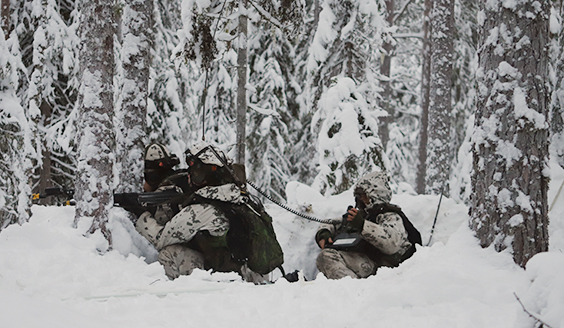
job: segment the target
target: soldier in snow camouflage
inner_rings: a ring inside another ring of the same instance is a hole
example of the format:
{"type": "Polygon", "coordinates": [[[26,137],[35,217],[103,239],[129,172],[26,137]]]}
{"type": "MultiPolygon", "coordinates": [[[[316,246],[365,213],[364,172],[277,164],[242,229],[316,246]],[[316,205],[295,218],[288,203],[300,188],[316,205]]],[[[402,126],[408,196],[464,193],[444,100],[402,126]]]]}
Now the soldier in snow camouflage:
{"type": "MultiPolygon", "coordinates": [[[[159,252],[158,259],[163,266],[168,277],[174,279],[181,275],[190,275],[195,268],[225,272],[233,271],[237,272],[247,281],[258,283],[267,280],[263,276],[250,270],[245,264],[233,258],[227,243],[227,233],[230,227],[230,223],[224,212],[212,204],[205,202],[192,203],[186,202],[173,212],[159,207],[154,215],[148,211],[142,214],[136,224],[137,231],[151,242],[159,252]]],[[[244,200],[240,189],[229,175],[225,173],[224,163],[232,162],[220,149],[201,141],[189,147],[187,151],[187,162],[190,167],[187,176],[190,187],[193,192],[192,198],[197,197],[211,202],[218,201],[234,204],[242,204],[244,200]],[[216,154],[223,157],[224,162],[217,158],[216,154]]],[[[171,186],[161,186],[157,191],[171,186]]]]}
{"type": "Polygon", "coordinates": [[[414,247],[408,238],[408,234],[399,214],[392,212],[379,213],[373,214],[372,209],[380,205],[389,203],[391,199],[391,190],[389,186],[389,179],[384,172],[375,172],[365,175],[356,185],[354,191],[357,208],[350,208],[342,219],[337,219],[331,224],[321,224],[316,235],[316,241],[322,250],[318,256],[316,263],[318,268],[327,278],[338,279],[348,276],[355,278],[364,278],[376,274],[377,269],[382,266],[394,267],[411,255],[410,251],[414,247]],[[349,249],[341,249],[332,245],[341,232],[356,233],[360,240],[358,244],[349,249]]]}

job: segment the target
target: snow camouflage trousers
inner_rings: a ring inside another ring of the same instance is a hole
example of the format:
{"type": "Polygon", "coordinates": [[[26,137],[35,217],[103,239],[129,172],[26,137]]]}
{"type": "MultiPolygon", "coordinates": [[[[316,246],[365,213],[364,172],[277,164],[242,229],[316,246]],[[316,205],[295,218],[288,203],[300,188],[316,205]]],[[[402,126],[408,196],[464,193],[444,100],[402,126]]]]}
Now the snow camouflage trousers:
{"type": "Polygon", "coordinates": [[[374,262],[366,255],[362,253],[349,251],[341,251],[329,248],[324,248],[318,256],[316,263],[318,270],[324,274],[329,279],[340,279],[348,276],[354,278],[366,278],[377,273],[378,265],[374,262]]]}
{"type": "MultiPolygon", "coordinates": [[[[200,269],[204,270],[204,255],[182,244],[174,244],[165,247],[159,252],[158,259],[159,263],[165,268],[165,273],[170,280],[175,279],[182,275],[190,275],[194,269],[200,269]]],[[[245,264],[239,268],[238,272],[244,281],[260,284],[268,281],[268,276],[265,276],[252,271],[245,264]]]]}
{"type": "Polygon", "coordinates": [[[160,251],[158,256],[158,260],[165,269],[165,274],[171,279],[175,279],[182,275],[190,275],[194,269],[204,269],[204,256],[200,253],[181,244],[168,245],[160,251]]]}

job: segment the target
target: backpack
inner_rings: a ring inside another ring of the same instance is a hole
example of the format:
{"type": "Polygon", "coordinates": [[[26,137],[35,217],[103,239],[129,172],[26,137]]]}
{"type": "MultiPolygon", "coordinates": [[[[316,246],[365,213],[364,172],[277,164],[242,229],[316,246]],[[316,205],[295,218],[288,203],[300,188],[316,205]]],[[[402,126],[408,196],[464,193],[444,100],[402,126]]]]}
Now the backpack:
{"type": "Polygon", "coordinates": [[[414,226],[403,212],[399,206],[393,204],[387,203],[381,203],[371,208],[367,211],[369,215],[367,219],[374,222],[377,216],[385,213],[392,212],[398,214],[402,219],[403,224],[406,231],[408,235],[408,239],[412,245],[412,246],[404,255],[401,260],[402,261],[412,256],[416,251],[415,244],[422,245],[422,238],[420,233],[414,226]]]}
{"type": "Polygon", "coordinates": [[[276,235],[272,223],[272,218],[265,210],[261,202],[247,197],[247,202],[242,204],[238,204],[208,199],[194,194],[191,201],[187,204],[207,203],[221,209],[228,219],[230,226],[227,236],[227,245],[231,253],[234,260],[241,263],[246,263],[251,270],[260,274],[267,274],[276,268],[281,267],[284,261],[283,252],[276,238],[276,235]]]}

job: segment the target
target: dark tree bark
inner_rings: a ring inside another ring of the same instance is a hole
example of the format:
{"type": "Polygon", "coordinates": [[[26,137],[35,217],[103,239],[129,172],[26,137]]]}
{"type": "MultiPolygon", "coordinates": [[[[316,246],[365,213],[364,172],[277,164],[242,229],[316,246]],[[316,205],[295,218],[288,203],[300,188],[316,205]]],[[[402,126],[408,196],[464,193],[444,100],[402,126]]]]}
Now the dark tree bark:
{"type": "Polygon", "coordinates": [[[473,142],[474,170],[472,178],[473,194],[471,198],[471,225],[484,248],[493,244],[498,251],[508,248],[512,251],[515,262],[524,267],[528,260],[537,253],[548,250],[548,223],[547,194],[549,178],[545,175],[548,169],[548,114],[549,102],[547,45],[549,41],[548,21],[550,6],[550,1],[518,1],[511,8],[500,3],[493,6],[489,1],[483,0],[481,4],[485,19],[482,28],[479,56],[478,99],[473,142]]]}
{"type": "Polygon", "coordinates": [[[431,30],[430,18],[431,0],[425,0],[425,5],[423,23],[423,37],[422,60],[421,93],[421,119],[419,153],[419,163],[417,171],[416,189],[419,194],[425,194],[425,187],[427,151],[428,133],[429,102],[431,69],[431,42],[430,38],[431,30]]]}
{"type": "Polygon", "coordinates": [[[124,79],[122,89],[122,107],[117,113],[118,134],[117,141],[118,159],[121,165],[120,174],[120,183],[117,189],[122,192],[139,192],[143,190],[143,160],[146,135],[146,122],[149,81],[150,53],[152,43],[153,13],[153,0],[126,0],[122,19],[123,25],[122,32],[123,45],[122,49],[124,79]]]}
{"type": "Polygon", "coordinates": [[[452,98],[451,94],[452,82],[452,63],[454,55],[453,45],[454,33],[454,0],[437,0],[432,2],[431,15],[431,40],[432,44],[431,73],[429,104],[428,133],[426,171],[426,189],[428,193],[448,195],[448,187],[446,187],[451,171],[452,160],[451,141],[451,124],[452,98]]]}
{"type": "MultiPolygon", "coordinates": [[[[40,193],[49,187],[53,186],[52,177],[52,167],[51,154],[47,146],[47,141],[42,139],[42,162],[39,168],[39,178],[38,189],[36,192],[40,193]]],[[[47,126],[50,124],[52,109],[50,105],[45,102],[40,106],[42,117],[44,121],[44,125],[47,126]]],[[[40,199],[39,204],[46,205],[52,205],[52,199],[48,198],[40,199]]]]}
{"type": "MultiPolygon", "coordinates": [[[[246,112],[247,108],[246,97],[247,69],[247,13],[239,15],[239,42],[238,57],[237,61],[238,65],[237,71],[238,75],[237,102],[237,125],[236,148],[236,162],[240,164],[245,164],[246,120],[246,112]]],[[[247,5],[247,0],[239,0],[239,8],[241,12],[246,11],[247,5]]]]}
{"type": "Polygon", "coordinates": [[[100,230],[108,241],[110,249],[112,245],[111,233],[107,225],[109,209],[112,205],[112,189],[115,142],[112,119],[114,114],[113,95],[114,56],[114,35],[116,31],[115,16],[115,9],[112,2],[101,0],[83,0],[82,5],[82,15],[80,25],[81,46],[80,53],[81,83],[79,104],[78,135],[78,167],[75,198],[77,202],[75,217],[75,224],[83,218],[92,218],[92,225],[87,233],[93,233],[100,230]]]}
{"type": "MultiPolygon", "coordinates": [[[[557,78],[552,97],[551,135],[551,142],[555,152],[556,158],[560,166],[564,169],[564,33],[561,29],[558,36],[559,56],[556,62],[555,72],[557,78]]],[[[560,2],[560,18],[564,13],[564,6],[562,6],[562,2],[560,2]]]]}
{"type": "Polygon", "coordinates": [[[7,40],[9,36],[10,30],[10,0],[1,0],[0,5],[0,10],[1,14],[0,16],[1,24],[0,24],[5,36],[6,41],[7,40]]]}

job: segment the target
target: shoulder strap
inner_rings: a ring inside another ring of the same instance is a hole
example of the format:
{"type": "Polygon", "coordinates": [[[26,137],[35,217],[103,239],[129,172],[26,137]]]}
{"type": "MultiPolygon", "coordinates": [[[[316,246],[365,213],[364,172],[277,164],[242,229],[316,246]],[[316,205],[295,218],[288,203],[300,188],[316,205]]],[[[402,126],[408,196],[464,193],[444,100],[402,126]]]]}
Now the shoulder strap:
{"type": "Polygon", "coordinates": [[[368,210],[369,218],[375,219],[378,215],[386,213],[391,212],[398,214],[402,219],[403,224],[408,234],[409,241],[413,244],[418,244],[422,245],[422,240],[420,232],[418,231],[403,212],[400,207],[394,204],[386,203],[376,205],[368,210]]]}

